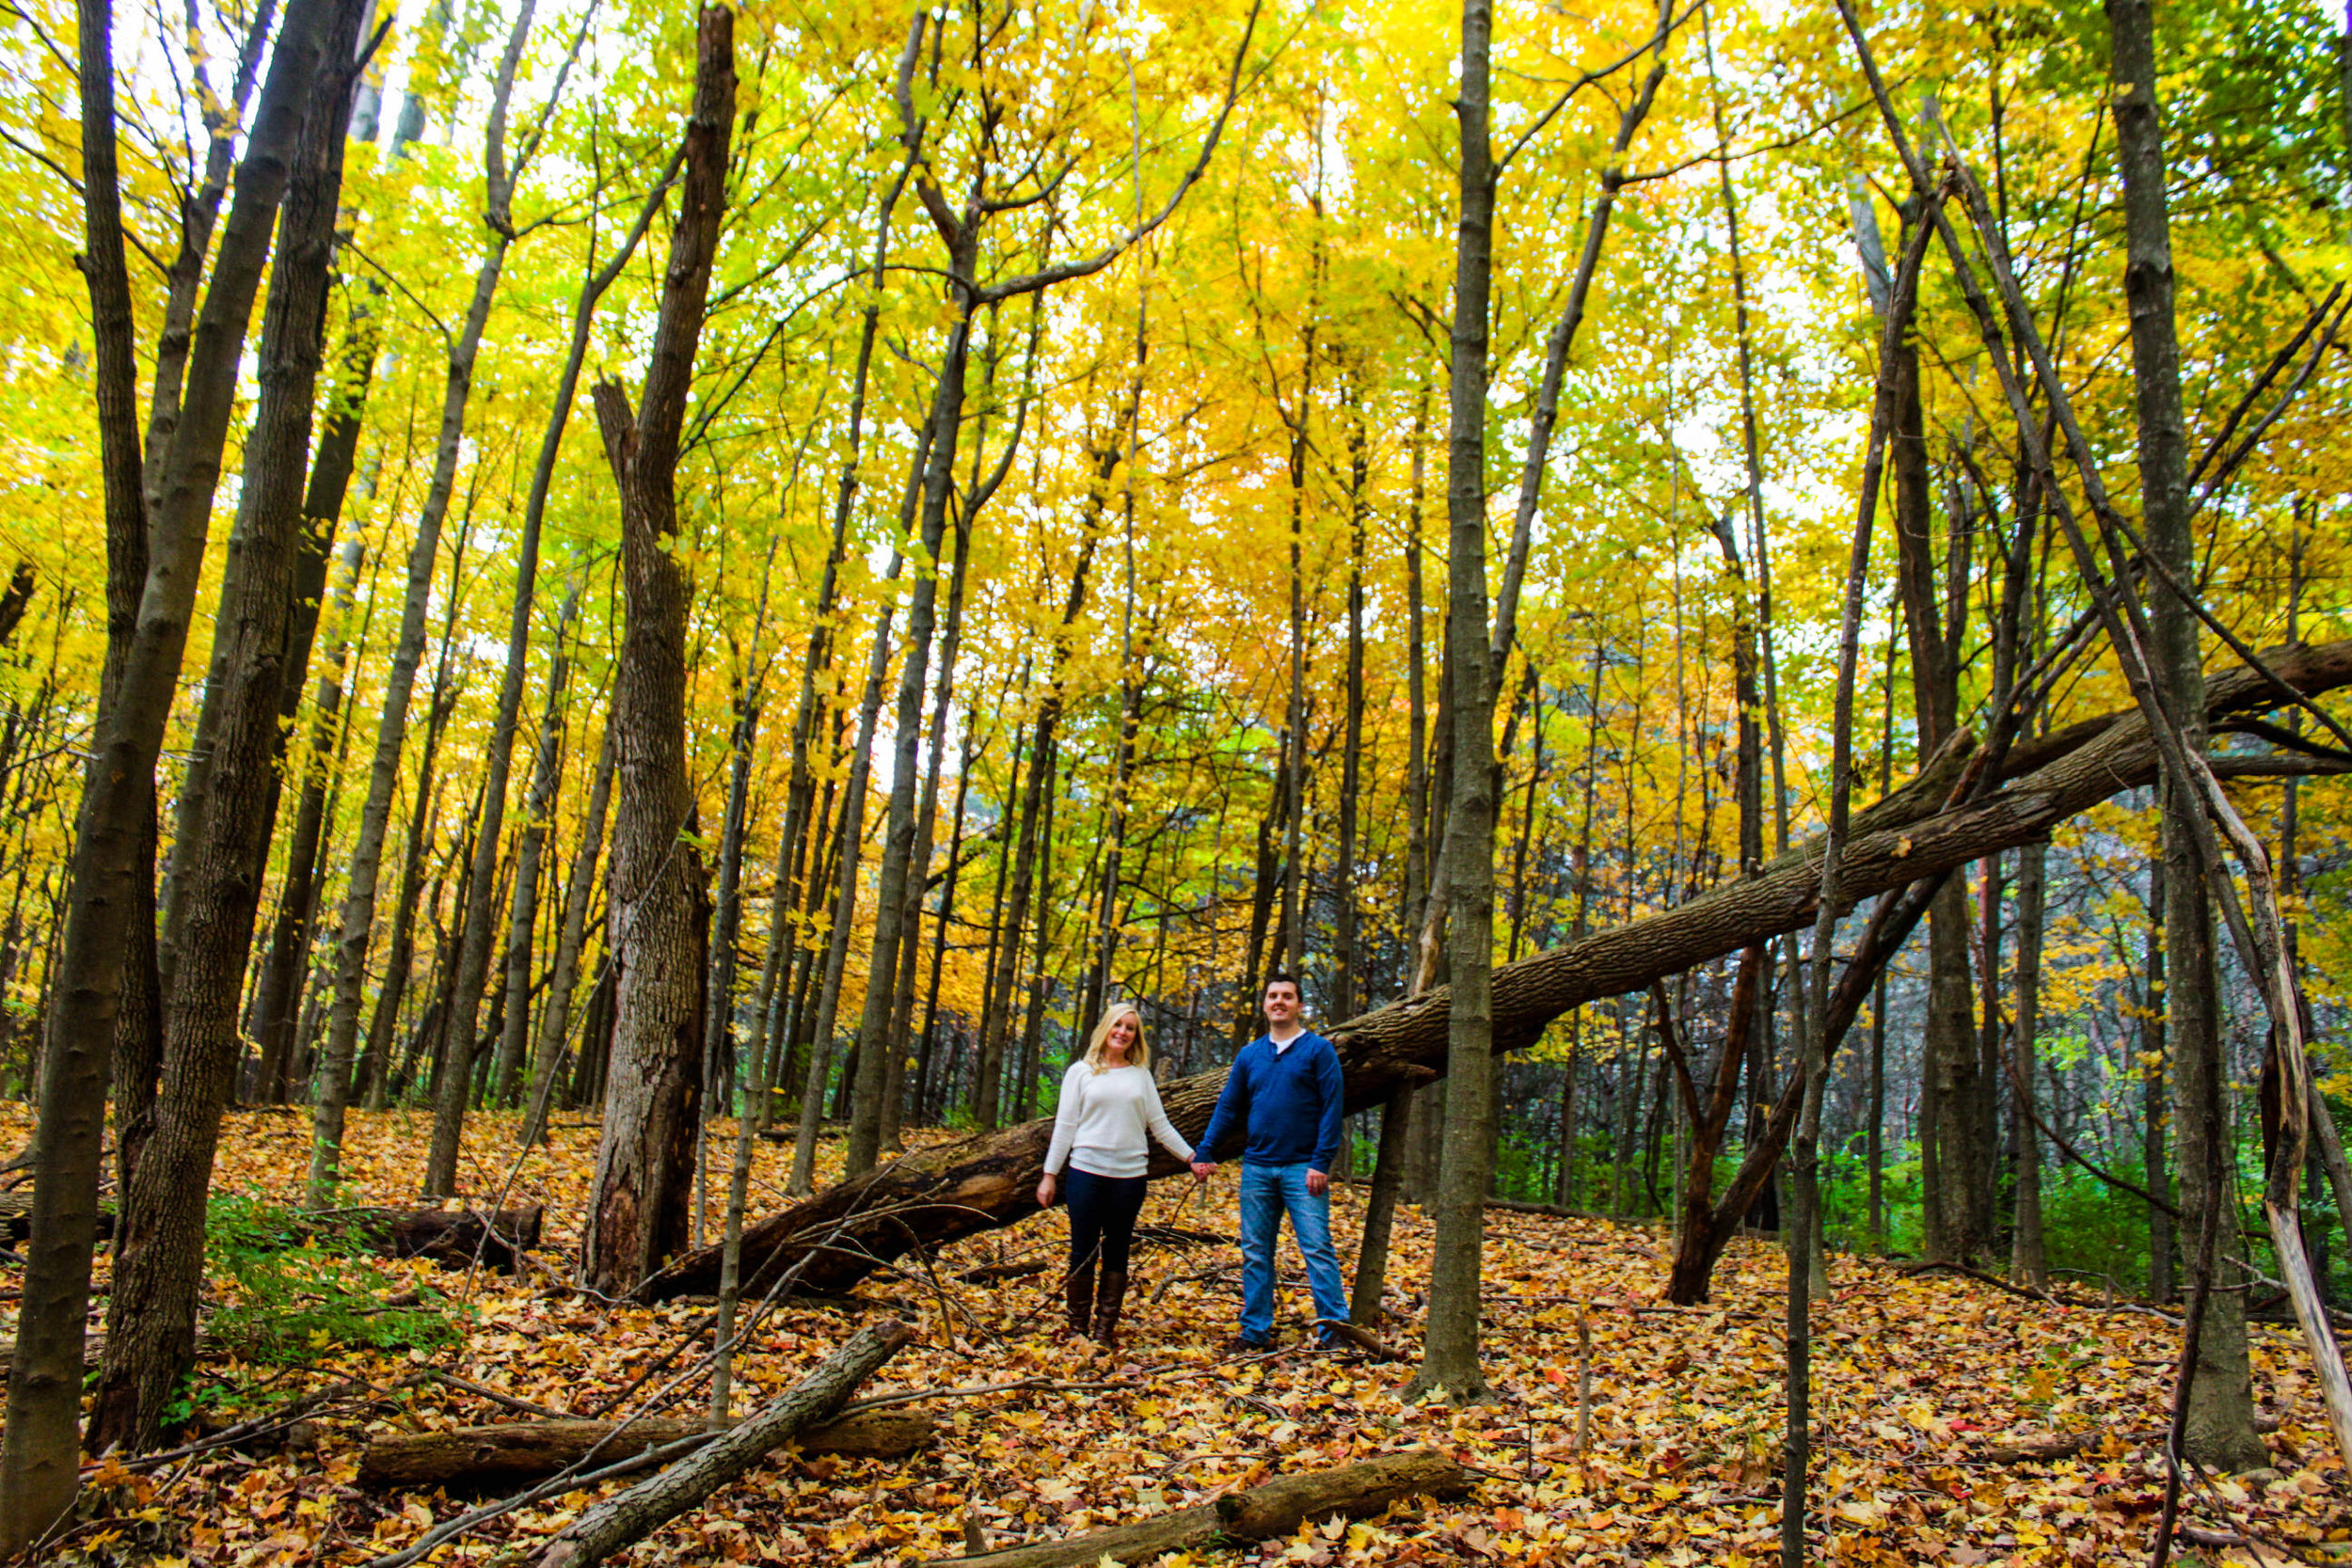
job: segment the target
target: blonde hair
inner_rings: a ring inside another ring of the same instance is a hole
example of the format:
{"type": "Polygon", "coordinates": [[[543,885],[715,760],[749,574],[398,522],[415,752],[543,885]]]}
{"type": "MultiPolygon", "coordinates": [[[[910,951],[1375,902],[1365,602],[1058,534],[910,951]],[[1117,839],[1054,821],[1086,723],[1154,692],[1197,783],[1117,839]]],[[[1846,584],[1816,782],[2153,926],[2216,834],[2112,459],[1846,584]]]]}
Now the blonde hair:
{"type": "Polygon", "coordinates": [[[1130,1003],[1116,1003],[1108,1008],[1091,1034],[1084,1059],[1095,1074],[1104,1071],[1108,1039],[1113,1025],[1121,1016],[1133,1018],[1135,1026],[1135,1039],[1129,1050],[1126,1065],[1149,1069],[1150,1053],[1140,1011],[1130,1003]]]}

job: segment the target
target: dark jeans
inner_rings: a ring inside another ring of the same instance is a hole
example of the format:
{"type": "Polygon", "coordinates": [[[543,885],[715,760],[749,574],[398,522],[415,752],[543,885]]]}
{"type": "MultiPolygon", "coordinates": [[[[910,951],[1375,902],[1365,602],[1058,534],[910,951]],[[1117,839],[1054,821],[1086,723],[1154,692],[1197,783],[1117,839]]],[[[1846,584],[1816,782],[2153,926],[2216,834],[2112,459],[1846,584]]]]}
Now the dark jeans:
{"type": "Polygon", "coordinates": [[[1109,1272],[1126,1273],[1132,1238],[1148,1185],[1147,1178],[1110,1178],[1094,1175],[1072,1166],[1066,1172],[1066,1201],[1071,1226],[1071,1262],[1073,1273],[1095,1259],[1099,1246],[1101,1265],[1109,1272]]]}

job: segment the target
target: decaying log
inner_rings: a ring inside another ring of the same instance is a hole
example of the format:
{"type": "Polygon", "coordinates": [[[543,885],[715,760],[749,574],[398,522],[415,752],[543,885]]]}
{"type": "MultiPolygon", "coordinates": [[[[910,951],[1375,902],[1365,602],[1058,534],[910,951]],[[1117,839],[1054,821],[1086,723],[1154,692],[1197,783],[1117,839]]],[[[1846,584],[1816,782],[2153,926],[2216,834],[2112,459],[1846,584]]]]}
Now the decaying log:
{"type": "MultiPolygon", "coordinates": [[[[456,1266],[469,1266],[479,1246],[484,1263],[501,1272],[513,1273],[518,1254],[540,1245],[543,1211],[534,1205],[485,1216],[474,1212],[446,1212],[437,1208],[375,1208],[335,1212],[331,1218],[370,1250],[388,1258],[423,1257],[456,1266]]],[[[0,1194],[0,1232],[11,1241],[24,1241],[28,1233],[31,1200],[29,1193],[0,1194]]],[[[111,1238],[115,1215],[111,1200],[100,1207],[98,1235],[102,1239],[111,1238]]],[[[291,1245],[314,1233],[309,1222],[314,1216],[305,1216],[286,1232],[291,1245]]]]}
{"type": "MultiPolygon", "coordinates": [[[[2123,790],[2151,784],[2157,775],[2156,747],[2138,713],[2127,709],[2016,744],[2001,764],[1998,789],[1969,805],[1945,809],[1979,757],[1964,734],[1955,736],[1918,775],[1854,816],[1840,857],[1840,889],[1854,903],[1996,852],[2044,838],[2058,824],[2123,790]]],[[[920,1150],[747,1227],[741,1243],[746,1291],[757,1291],[809,1252],[797,1289],[837,1292],[914,1248],[931,1247],[1028,1217],[1051,1134],[1050,1117],[920,1150]]],[[[1818,840],[1675,908],[1497,969],[1493,976],[1494,1041],[1498,1052],[1531,1045],[1553,1019],[1584,1003],[1630,992],[1754,942],[1811,925],[1820,885],[1818,840]]],[[[1326,1029],[1341,1054],[1350,1111],[1382,1103],[1396,1085],[1445,1069],[1450,993],[1440,988],[1326,1029]]],[[[2352,641],[2315,646],[2294,644],[2265,656],[2272,671],[2306,697],[2352,685],[2352,641]]],[[[2255,671],[2233,667],[2209,676],[2206,717],[2212,734],[2227,734],[2232,721],[2280,705],[2279,691],[2255,671]]],[[[1225,1079],[1221,1069],[1164,1085],[1162,1100],[1172,1124],[1190,1139],[1203,1132],[1225,1079]]],[[[721,1254],[716,1246],[691,1253],[639,1286],[638,1298],[656,1301],[715,1289],[721,1254]]],[[[2275,774],[2324,759],[2222,757],[2216,771],[2275,774]]],[[[1163,1179],[1185,1168],[1155,1148],[1150,1175],[1163,1179]]]]}
{"type": "MultiPolygon", "coordinates": [[[[424,1433],[389,1434],[370,1441],[361,1460],[357,1483],[373,1491],[417,1491],[438,1487],[476,1494],[506,1490],[550,1476],[578,1463],[594,1451],[599,1463],[615,1462],[710,1432],[707,1421],[661,1418],[630,1422],[581,1419],[516,1421],[424,1433]]],[[[878,1411],[854,1414],[790,1437],[803,1453],[853,1458],[898,1458],[928,1443],[936,1430],[931,1418],[923,1415],[878,1411]]]]}
{"type": "Polygon", "coordinates": [[[1163,1553],[1199,1547],[1218,1541],[1254,1541],[1290,1534],[1303,1522],[1337,1516],[1362,1517],[1379,1513],[1397,1500],[1417,1496],[1451,1497],[1468,1491],[1475,1478],[1449,1456],[1436,1449],[1416,1449],[1333,1469],[1283,1476],[1248,1490],[1129,1525],[1048,1542],[1028,1544],[980,1555],[934,1560],[990,1568],[1077,1568],[1108,1559],[1129,1564],[1153,1561],[1163,1553]]]}
{"type": "MultiPolygon", "coordinates": [[[[0,1194],[0,1237],[11,1243],[23,1243],[29,1238],[33,1194],[28,1189],[0,1194]]],[[[101,1240],[112,1239],[116,1217],[116,1207],[112,1197],[101,1199],[98,1209],[96,1237],[101,1240]]]]}
{"type": "Polygon", "coordinates": [[[421,1257],[453,1266],[470,1266],[478,1255],[483,1265],[502,1273],[514,1273],[522,1255],[540,1245],[543,1213],[542,1206],[532,1205],[488,1214],[468,1211],[447,1212],[433,1208],[368,1210],[352,1216],[358,1231],[378,1254],[391,1258],[421,1257]]]}
{"type": "Polygon", "coordinates": [[[533,1568],[587,1568],[636,1542],[751,1469],[768,1453],[838,1413],[858,1385],[914,1337],[913,1328],[897,1319],[885,1319],[861,1330],[787,1393],[691,1454],[646,1481],[590,1509],[545,1544],[531,1560],[533,1568]]]}

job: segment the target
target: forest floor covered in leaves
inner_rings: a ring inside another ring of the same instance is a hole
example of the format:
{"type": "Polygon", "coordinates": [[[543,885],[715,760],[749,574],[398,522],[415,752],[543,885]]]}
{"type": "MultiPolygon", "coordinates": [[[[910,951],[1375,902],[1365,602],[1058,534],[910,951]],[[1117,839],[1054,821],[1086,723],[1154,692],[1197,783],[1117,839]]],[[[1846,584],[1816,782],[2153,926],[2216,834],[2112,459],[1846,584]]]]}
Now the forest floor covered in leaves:
{"type": "MultiPolygon", "coordinates": [[[[1495,1212],[1489,1222],[1486,1348],[1496,1402],[1462,1413],[1399,1398],[1409,1367],[1306,1350],[1304,1284],[1286,1276],[1276,1354],[1230,1358],[1239,1261],[1231,1242],[1150,1243],[1139,1254],[1120,1352],[1090,1360],[1058,1338],[1059,1212],[950,1248],[928,1274],[869,1279],[860,1293],[919,1329],[860,1397],[938,1389],[935,1441],[902,1461],[780,1456],[635,1549],[636,1562],[895,1563],[962,1555],[975,1528],[994,1547],[1117,1525],[1295,1471],[1428,1444],[1486,1473],[1475,1493],[1199,1560],[1281,1562],[1761,1563],[1777,1557],[1783,1260],[1770,1246],[1735,1244],[1704,1307],[1665,1306],[1662,1238],[1597,1222],[1495,1212]],[[1590,1436],[1578,1448],[1579,1313],[1591,1327],[1590,1436]],[[1043,1271],[975,1285],[966,1272],[1031,1260],[1043,1271]]],[[[708,1304],[618,1307],[570,1289],[565,1263],[594,1165],[594,1125],[563,1119],[549,1147],[512,1165],[512,1117],[476,1116],[469,1127],[468,1179],[477,1194],[546,1206],[545,1269],[512,1277],[408,1261],[377,1266],[415,1290],[443,1292],[455,1334],[431,1348],[324,1346],[310,1361],[267,1360],[210,1339],[191,1403],[189,1439],[331,1392],[292,1430],[183,1454],[131,1474],[108,1466],[57,1561],[354,1564],[398,1551],[481,1498],[366,1491],[357,1481],[371,1437],[527,1418],[485,1394],[574,1417],[627,1413],[708,1350],[708,1304]],[[663,1366],[616,1409],[607,1408],[659,1360],[663,1366]]],[[[1915,1274],[1840,1256],[1816,1317],[1814,1502],[1820,1552],[1851,1562],[2116,1562],[2143,1560],[2163,1491],[2152,1434],[2166,1418],[2178,1330],[2148,1308],[2025,1299],[1970,1279],[1915,1274]],[[2086,1439],[2078,1453],[2035,1462],[2012,1450],[2054,1438],[2086,1439]]],[[[2352,1499],[2294,1331],[2257,1326],[2254,1380],[2275,1468],[2192,1491],[2185,1513],[2208,1560],[2352,1560],[2352,1499]]],[[[785,1305],[759,1321],[737,1367],[738,1414],[780,1391],[852,1333],[856,1311],[785,1305]]],[[[215,1192],[296,1202],[307,1161],[307,1115],[236,1113],[224,1135],[215,1192]]],[[[355,1202],[405,1203],[415,1192],[430,1125],[425,1113],[356,1115],[345,1159],[355,1202]]],[[[505,1515],[435,1554],[435,1562],[503,1562],[594,1500],[577,1491],[505,1515]]],[[[1417,1354],[1431,1228],[1411,1208],[1400,1212],[1385,1338],[1417,1354]]],[[[1232,1237],[1235,1178],[1225,1171],[1201,1193],[1167,1181],[1150,1195],[1142,1223],[1232,1237]]],[[[761,1144],[754,1211],[779,1205],[789,1146],[761,1144]]],[[[1363,1193],[1340,1188],[1333,1218],[1344,1265],[1351,1265],[1363,1193]]],[[[713,1232],[733,1132],[723,1123],[714,1151],[713,1232]]],[[[707,1388],[690,1378],[665,1415],[699,1416],[707,1388]]],[[[0,1316],[12,1325],[21,1266],[0,1266],[0,1316]]],[[[22,1108],[0,1110],[8,1148],[29,1132],[22,1108]]],[[[235,1282],[215,1273],[214,1306],[234,1307],[235,1282]]]]}

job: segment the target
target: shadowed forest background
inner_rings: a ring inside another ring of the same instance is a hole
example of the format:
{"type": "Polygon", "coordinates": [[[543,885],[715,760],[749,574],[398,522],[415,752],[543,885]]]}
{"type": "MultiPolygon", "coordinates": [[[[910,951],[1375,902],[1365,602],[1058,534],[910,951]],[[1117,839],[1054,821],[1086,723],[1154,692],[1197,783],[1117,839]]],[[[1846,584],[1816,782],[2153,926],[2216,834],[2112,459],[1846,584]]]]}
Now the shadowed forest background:
{"type": "MultiPolygon", "coordinates": [[[[2350,683],[2352,19],[2297,0],[1982,7],[1152,4],[680,8],[626,0],[16,4],[0,13],[0,1095],[9,1099],[14,1354],[3,1495],[55,1519],[88,1452],[172,1450],[199,1432],[220,1362],[441,1355],[491,1311],[366,1227],[475,1227],[449,1256],[507,1262],[598,1303],[713,1297],[720,1416],[738,1314],[891,1270],[893,1305],[977,1354],[932,1280],[959,1239],[1023,1219],[1061,1074],[1110,1002],[1138,1006],[1177,1120],[1197,1135],[1270,970],[1292,970],[1351,1074],[1342,1192],[1358,1323],[1459,1403],[1482,1397],[1480,1236],[1542,1267],[1537,1214],[1597,1250],[1648,1234],[1606,1290],[1700,1310],[1718,1266],[1777,1314],[1758,1242],[1783,1242],[1820,1306],[1879,1259],[1973,1275],[2001,1306],[2138,1302],[2202,1347],[2174,1438],[2219,1470],[2264,1465],[2270,1371],[2307,1360],[2352,1280],[2338,1117],[2350,1113],[2352,744],[2323,695],[2350,683]],[[275,1300],[317,1339],[264,1343],[275,1300]]],[[[1171,1249],[1227,1234],[1161,1196],[1171,1249]]],[[[2108,1424],[2161,1428],[2168,1390],[2108,1424]]],[[[952,1256],[1011,1269],[997,1235],[952,1256]]]]}

